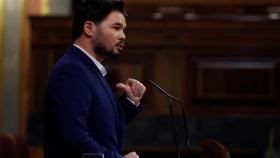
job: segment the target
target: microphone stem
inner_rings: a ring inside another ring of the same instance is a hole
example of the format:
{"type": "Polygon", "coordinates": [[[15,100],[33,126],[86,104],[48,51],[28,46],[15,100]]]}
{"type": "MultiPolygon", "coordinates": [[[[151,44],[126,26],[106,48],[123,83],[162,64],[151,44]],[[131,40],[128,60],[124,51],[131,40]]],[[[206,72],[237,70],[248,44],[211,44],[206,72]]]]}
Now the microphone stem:
{"type": "Polygon", "coordinates": [[[181,107],[182,114],[183,118],[184,127],[185,131],[185,144],[189,149],[191,147],[190,142],[190,138],[188,128],[186,117],[186,114],[184,106],[182,103],[180,103],[181,107]]]}
{"type": "Polygon", "coordinates": [[[173,136],[174,144],[176,148],[177,158],[180,158],[180,155],[178,147],[178,142],[176,132],[175,120],[173,110],[172,100],[171,100],[172,98],[168,95],[167,95],[168,97],[170,109],[171,121],[173,128],[172,127],[173,131],[173,136]]]}
{"type": "Polygon", "coordinates": [[[178,154],[178,158],[180,158],[180,155],[178,149],[178,145],[176,135],[175,122],[173,114],[172,104],[172,100],[180,104],[182,113],[183,120],[185,132],[185,144],[189,150],[191,146],[190,141],[190,137],[188,129],[188,125],[186,119],[186,114],[183,102],[181,101],[177,98],[173,96],[166,92],[154,82],[151,80],[149,80],[149,83],[153,85],[159,92],[167,96],[169,100],[170,108],[170,113],[172,120],[173,128],[174,142],[176,146],[176,149],[178,154]]]}
{"type": "Polygon", "coordinates": [[[182,115],[183,119],[184,128],[185,132],[185,145],[189,148],[191,147],[190,142],[190,138],[188,130],[187,120],[186,118],[186,114],[183,102],[180,101],[180,100],[173,96],[167,93],[167,94],[169,98],[174,100],[175,101],[180,104],[181,108],[182,115]]]}

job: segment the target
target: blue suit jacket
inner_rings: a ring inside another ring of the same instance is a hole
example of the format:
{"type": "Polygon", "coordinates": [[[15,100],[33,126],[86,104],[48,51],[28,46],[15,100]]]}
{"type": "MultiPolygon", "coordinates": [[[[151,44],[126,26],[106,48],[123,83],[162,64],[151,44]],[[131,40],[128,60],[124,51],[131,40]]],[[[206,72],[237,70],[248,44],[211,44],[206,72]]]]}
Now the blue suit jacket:
{"type": "Polygon", "coordinates": [[[71,46],[64,56],[58,62],[55,66],[49,78],[46,91],[44,120],[45,127],[44,142],[44,152],[45,158],[81,158],[83,153],[103,153],[106,158],[114,158],[121,157],[120,152],[123,141],[125,125],[137,115],[142,110],[142,106],[137,107],[127,100],[125,95],[118,98],[114,95],[106,80],[93,62],[80,50],[74,46],[71,46]]]}

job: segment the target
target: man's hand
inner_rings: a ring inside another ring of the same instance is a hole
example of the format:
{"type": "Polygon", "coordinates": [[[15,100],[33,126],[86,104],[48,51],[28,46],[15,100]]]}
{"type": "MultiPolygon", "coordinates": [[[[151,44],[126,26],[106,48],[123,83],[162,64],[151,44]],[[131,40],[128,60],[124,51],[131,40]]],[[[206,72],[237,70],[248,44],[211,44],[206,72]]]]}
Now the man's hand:
{"type": "Polygon", "coordinates": [[[134,104],[138,104],[140,101],[140,100],[143,96],[146,90],[146,88],[143,84],[138,81],[134,79],[129,78],[126,82],[126,84],[120,83],[116,84],[116,87],[123,90],[123,92],[124,90],[127,96],[128,97],[136,103],[134,104]]]}
{"type": "Polygon", "coordinates": [[[131,152],[127,154],[123,157],[126,158],[139,158],[139,157],[136,152],[131,152]]]}

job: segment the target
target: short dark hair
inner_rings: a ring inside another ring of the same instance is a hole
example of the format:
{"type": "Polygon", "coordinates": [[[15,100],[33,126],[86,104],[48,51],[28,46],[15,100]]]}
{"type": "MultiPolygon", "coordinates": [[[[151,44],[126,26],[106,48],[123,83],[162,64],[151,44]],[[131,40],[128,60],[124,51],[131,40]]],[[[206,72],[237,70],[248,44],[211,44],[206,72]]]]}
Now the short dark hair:
{"type": "Polygon", "coordinates": [[[83,31],[83,27],[85,22],[87,21],[91,21],[97,24],[99,23],[108,15],[113,11],[118,11],[125,15],[126,15],[125,4],[123,0],[82,0],[78,5],[74,14],[73,24],[72,33],[72,39],[73,41],[80,37],[83,31]]]}

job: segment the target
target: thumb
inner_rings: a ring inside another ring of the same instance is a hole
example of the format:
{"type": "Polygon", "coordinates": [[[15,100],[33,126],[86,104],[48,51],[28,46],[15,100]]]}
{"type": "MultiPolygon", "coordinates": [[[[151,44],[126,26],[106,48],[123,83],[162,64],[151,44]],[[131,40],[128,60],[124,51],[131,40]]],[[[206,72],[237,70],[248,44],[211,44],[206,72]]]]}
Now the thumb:
{"type": "Polygon", "coordinates": [[[117,83],[115,87],[122,90],[126,92],[128,91],[128,87],[126,85],[122,83],[118,83],[118,85],[117,83]]]}

